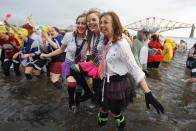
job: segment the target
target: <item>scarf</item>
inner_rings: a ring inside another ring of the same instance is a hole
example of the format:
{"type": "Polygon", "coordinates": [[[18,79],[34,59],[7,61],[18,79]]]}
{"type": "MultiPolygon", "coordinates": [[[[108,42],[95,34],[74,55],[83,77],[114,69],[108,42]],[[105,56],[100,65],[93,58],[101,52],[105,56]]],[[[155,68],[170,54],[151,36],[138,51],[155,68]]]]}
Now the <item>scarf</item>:
{"type": "Polygon", "coordinates": [[[106,61],[106,57],[109,47],[109,46],[113,39],[113,37],[111,37],[106,45],[104,52],[102,54],[102,59],[101,66],[99,74],[99,75],[102,80],[105,76],[107,70],[106,61]]]}

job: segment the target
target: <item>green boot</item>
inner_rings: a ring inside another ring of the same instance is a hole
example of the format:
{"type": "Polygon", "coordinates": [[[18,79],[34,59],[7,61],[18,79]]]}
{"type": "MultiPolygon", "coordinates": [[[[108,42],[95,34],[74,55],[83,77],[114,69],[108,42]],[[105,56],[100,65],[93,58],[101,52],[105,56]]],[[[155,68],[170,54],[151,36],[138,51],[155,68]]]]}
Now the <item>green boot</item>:
{"type": "Polygon", "coordinates": [[[126,125],[124,116],[120,115],[122,116],[116,117],[114,117],[117,124],[117,127],[121,129],[125,127],[125,125],[126,125]]]}
{"type": "Polygon", "coordinates": [[[108,119],[108,113],[103,113],[99,112],[98,115],[98,125],[101,127],[105,125],[107,123],[108,119]]]}

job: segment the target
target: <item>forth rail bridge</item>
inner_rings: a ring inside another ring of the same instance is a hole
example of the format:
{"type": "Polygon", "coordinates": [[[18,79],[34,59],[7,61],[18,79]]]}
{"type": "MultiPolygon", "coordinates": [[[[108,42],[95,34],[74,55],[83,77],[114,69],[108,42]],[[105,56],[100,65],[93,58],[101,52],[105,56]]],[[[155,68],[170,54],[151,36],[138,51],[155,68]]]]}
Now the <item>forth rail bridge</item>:
{"type": "Polygon", "coordinates": [[[192,38],[194,37],[194,34],[195,24],[189,24],[175,21],[171,20],[167,20],[162,18],[152,17],[148,17],[150,18],[146,18],[132,23],[125,26],[126,28],[136,31],[138,31],[142,24],[143,25],[148,25],[153,27],[157,27],[159,28],[158,33],[159,33],[171,30],[178,29],[187,28],[191,28],[191,32],[189,37],[192,38]]]}

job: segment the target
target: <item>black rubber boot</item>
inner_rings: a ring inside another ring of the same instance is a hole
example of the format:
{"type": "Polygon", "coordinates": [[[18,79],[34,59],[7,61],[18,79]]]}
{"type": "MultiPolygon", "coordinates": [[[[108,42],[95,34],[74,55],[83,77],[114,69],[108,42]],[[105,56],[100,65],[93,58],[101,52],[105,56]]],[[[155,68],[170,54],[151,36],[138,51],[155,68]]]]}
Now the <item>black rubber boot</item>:
{"type": "Polygon", "coordinates": [[[101,89],[102,80],[98,79],[93,79],[93,87],[92,87],[94,91],[94,94],[91,100],[92,102],[93,103],[99,105],[101,101],[101,100],[102,96],[101,98],[102,94],[102,89],[101,91],[102,87],[101,89]]]}
{"type": "Polygon", "coordinates": [[[27,80],[31,80],[32,78],[31,74],[25,74],[25,76],[27,80]]]}
{"type": "Polygon", "coordinates": [[[106,125],[106,124],[108,120],[108,113],[104,113],[100,112],[98,114],[98,125],[101,127],[105,125],[106,125]]]}
{"type": "Polygon", "coordinates": [[[45,73],[47,73],[47,77],[50,77],[50,64],[46,65],[47,72],[45,73]]]}
{"type": "Polygon", "coordinates": [[[54,83],[53,82],[54,88],[55,86],[57,90],[60,89],[62,89],[63,88],[60,82],[58,81],[54,83]]]}
{"type": "Polygon", "coordinates": [[[80,89],[76,89],[75,98],[76,107],[79,107],[80,103],[80,99],[82,92],[82,90],[80,89]]]}
{"type": "Polygon", "coordinates": [[[5,49],[2,49],[0,57],[1,56],[0,60],[1,58],[1,66],[3,67],[5,56],[5,49]]]}
{"type": "Polygon", "coordinates": [[[16,76],[21,76],[21,73],[19,69],[20,63],[15,63],[14,61],[13,65],[14,63],[14,69],[16,76]]]}
{"type": "Polygon", "coordinates": [[[74,87],[68,87],[67,90],[68,90],[69,98],[69,106],[70,110],[73,110],[73,107],[75,103],[74,99],[75,89],[74,87]]]}
{"type": "Polygon", "coordinates": [[[82,73],[78,72],[77,72],[71,68],[70,69],[71,74],[76,80],[78,85],[82,86],[82,87],[84,90],[84,95],[80,97],[80,100],[78,101],[82,102],[87,100],[93,96],[93,93],[91,92],[89,87],[85,79],[85,77],[82,73]]]}
{"type": "Polygon", "coordinates": [[[12,63],[12,61],[4,61],[3,68],[4,74],[5,76],[9,76],[10,74],[9,69],[10,71],[10,67],[12,63]]]}

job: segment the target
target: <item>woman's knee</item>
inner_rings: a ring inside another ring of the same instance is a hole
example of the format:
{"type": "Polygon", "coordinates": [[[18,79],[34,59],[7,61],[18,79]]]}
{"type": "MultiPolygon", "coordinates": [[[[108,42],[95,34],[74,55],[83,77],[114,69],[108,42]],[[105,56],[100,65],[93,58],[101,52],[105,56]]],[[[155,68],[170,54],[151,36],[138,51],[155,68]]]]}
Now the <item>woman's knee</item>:
{"type": "Polygon", "coordinates": [[[25,67],[25,74],[31,74],[32,73],[33,67],[25,67]]]}
{"type": "Polygon", "coordinates": [[[38,76],[39,74],[40,76],[41,70],[35,70],[34,73],[34,75],[38,76]]]}
{"type": "Polygon", "coordinates": [[[59,80],[60,78],[60,74],[57,74],[50,72],[50,78],[53,83],[59,80]]]}

